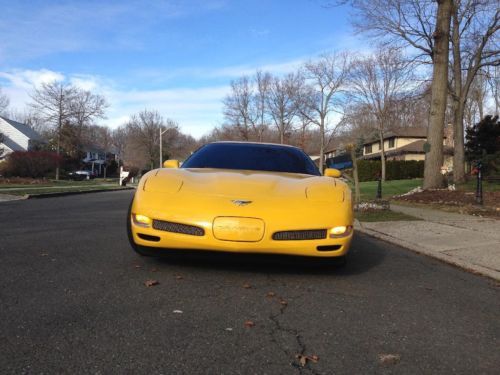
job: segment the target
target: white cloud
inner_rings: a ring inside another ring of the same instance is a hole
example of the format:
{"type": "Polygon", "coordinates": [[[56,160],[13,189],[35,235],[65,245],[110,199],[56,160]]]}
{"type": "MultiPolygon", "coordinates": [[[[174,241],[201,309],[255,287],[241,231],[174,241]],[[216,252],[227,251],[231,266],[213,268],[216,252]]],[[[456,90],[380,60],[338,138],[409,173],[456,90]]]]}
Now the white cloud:
{"type": "Polygon", "coordinates": [[[0,78],[9,81],[11,86],[27,89],[31,89],[34,87],[39,87],[45,83],[49,83],[55,81],[63,81],[65,77],[63,74],[45,69],[34,71],[36,70],[16,70],[9,72],[0,72],[0,78]]]}
{"type": "Polygon", "coordinates": [[[126,90],[118,87],[117,83],[97,76],[79,74],[67,76],[57,72],[44,69],[39,71],[29,70],[0,71],[0,82],[3,92],[9,97],[12,109],[23,110],[31,100],[29,94],[33,87],[52,81],[67,81],[74,85],[86,90],[91,90],[106,97],[110,105],[107,111],[107,119],[101,121],[101,124],[114,128],[127,122],[131,115],[145,109],[156,109],[166,118],[170,118],[178,122],[183,131],[194,136],[199,137],[208,132],[220,121],[221,116],[222,100],[229,91],[229,86],[218,86],[195,88],[176,88],[157,90],[126,90]]]}

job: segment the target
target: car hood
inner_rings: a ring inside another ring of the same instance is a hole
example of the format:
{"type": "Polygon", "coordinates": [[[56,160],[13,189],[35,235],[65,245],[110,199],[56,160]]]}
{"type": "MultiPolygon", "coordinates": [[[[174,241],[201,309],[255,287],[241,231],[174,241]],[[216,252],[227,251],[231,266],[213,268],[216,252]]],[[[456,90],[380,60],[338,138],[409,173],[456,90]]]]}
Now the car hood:
{"type": "Polygon", "coordinates": [[[173,194],[178,193],[184,193],[227,197],[241,199],[268,198],[285,198],[326,199],[343,200],[342,182],[329,177],[315,176],[302,174],[239,170],[207,169],[159,169],[148,173],[142,187],[144,191],[173,194]]]}

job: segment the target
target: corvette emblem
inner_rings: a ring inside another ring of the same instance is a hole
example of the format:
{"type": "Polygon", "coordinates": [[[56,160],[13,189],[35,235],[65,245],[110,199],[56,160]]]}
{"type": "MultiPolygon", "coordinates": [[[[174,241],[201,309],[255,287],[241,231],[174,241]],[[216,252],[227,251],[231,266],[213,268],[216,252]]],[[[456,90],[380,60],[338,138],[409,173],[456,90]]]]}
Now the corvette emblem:
{"type": "Polygon", "coordinates": [[[249,200],[231,200],[232,203],[238,206],[245,206],[253,202],[249,200]]]}

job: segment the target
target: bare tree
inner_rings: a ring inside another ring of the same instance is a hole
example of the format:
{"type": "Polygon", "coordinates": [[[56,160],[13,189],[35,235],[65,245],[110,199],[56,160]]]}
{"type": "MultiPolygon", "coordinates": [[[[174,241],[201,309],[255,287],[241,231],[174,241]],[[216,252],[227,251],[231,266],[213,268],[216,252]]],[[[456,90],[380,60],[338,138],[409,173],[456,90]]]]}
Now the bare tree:
{"type": "Polygon", "coordinates": [[[228,124],[237,128],[241,138],[246,141],[251,139],[252,126],[255,124],[257,119],[252,107],[253,95],[250,79],[245,76],[237,80],[231,82],[231,93],[223,100],[224,108],[224,115],[228,124]]]}
{"type": "Polygon", "coordinates": [[[492,67],[486,67],[486,75],[489,87],[492,95],[494,99],[494,115],[499,115],[500,111],[500,65],[492,67]]]}
{"type": "Polygon", "coordinates": [[[6,110],[10,103],[9,99],[6,95],[2,93],[2,90],[0,86],[0,115],[6,110]]]}
{"type": "MultiPolygon", "coordinates": [[[[177,131],[178,125],[173,121],[169,119],[165,120],[157,110],[145,110],[133,115],[127,125],[139,149],[143,151],[147,156],[150,167],[152,170],[156,162],[159,158],[160,129],[171,131],[177,131]]],[[[168,139],[168,135],[163,138],[168,139]]]]}
{"type": "Polygon", "coordinates": [[[384,182],[386,178],[386,162],[384,141],[385,129],[398,120],[394,120],[397,103],[407,98],[414,89],[414,82],[413,67],[397,48],[387,48],[385,49],[380,49],[372,56],[360,59],[355,62],[350,81],[351,97],[358,102],[364,104],[365,108],[368,109],[376,120],[376,127],[380,145],[381,167],[381,177],[384,182]]]}
{"type": "Polygon", "coordinates": [[[413,47],[415,54],[414,59],[426,63],[434,59],[434,46],[435,42],[433,33],[436,25],[436,2],[427,0],[350,0],[352,1],[345,0],[338,3],[350,3],[356,12],[353,21],[354,28],[358,32],[366,33],[388,45],[403,45],[413,47]]]}
{"type": "Polygon", "coordinates": [[[267,128],[267,120],[266,115],[268,111],[268,107],[267,98],[269,95],[272,77],[268,72],[257,71],[255,77],[256,92],[253,98],[253,109],[257,115],[249,117],[253,120],[252,126],[254,131],[257,135],[257,138],[261,143],[263,139],[263,134],[267,128]]]}
{"type": "Polygon", "coordinates": [[[443,164],[443,140],[446,108],[447,102],[448,72],[450,27],[452,7],[452,0],[439,0],[438,5],[436,25],[436,29],[433,34],[434,39],[433,54],[433,77],[431,89],[431,103],[427,141],[428,148],[425,159],[423,187],[426,189],[431,188],[438,188],[442,186],[443,181],[441,173],[441,168],[443,164]]]}
{"type": "MultiPolygon", "coordinates": [[[[296,97],[300,90],[303,83],[302,78],[297,74],[291,73],[282,78],[273,77],[270,86],[269,93],[267,97],[267,101],[270,114],[277,129],[280,137],[280,143],[283,144],[285,140],[285,135],[291,131],[294,119],[295,119],[299,112],[296,97]]],[[[306,124],[309,123],[306,119],[306,124]]]]}
{"type": "MultiPolygon", "coordinates": [[[[453,105],[454,143],[454,175],[456,182],[464,179],[464,150],[463,113],[471,83],[480,68],[486,65],[498,65],[498,38],[494,35],[498,31],[499,11],[497,0],[452,0],[448,1],[396,0],[354,0],[341,2],[350,2],[356,10],[358,17],[353,21],[357,31],[364,32],[386,43],[395,43],[413,47],[415,59],[424,63],[432,62],[436,64],[436,54],[442,49],[436,46],[442,32],[451,33],[453,62],[450,89],[453,105]],[[451,27],[445,30],[439,26],[443,10],[448,18],[447,10],[451,5],[453,20],[451,27]]],[[[433,154],[443,148],[436,144],[428,155],[436,159],[426,164],[426,169],[438,162],[443,157],[433,154]]],[[[432,168],[435,182],[432,187],[438,187],[440,178],[437,168],[432,168]]],[[[430,119],[435,120],[435,106],[431,112],[430,119]]],[[[424,185],[431,183],[428,176],[424,185]]],[[[430,176],[430,171],[425,174],[430,176]]],[[[445,52],[448,53],[448,45],[445,52]]]]}
{"type": "Polygon", "coordinates": [[[119,160],[123,160],[125,157],[125,153],[127,142],[128,144],[129,133],[128,129],[126,125],[121,125],[113,130],[111,136],[111,142],[115,150],[119,160]]]}
{"type": "Polygon", "coordinates": [[[453,71],[451,89],[453,104],[454,151],[453,164],[454,182],[463,182],[465,178],[464,122],[464,109],[473,83],[482,67],[500,65],[500,46],[495,35],[500,28],[500,10],[497,0],[454,0],[452,11],[452,31],[451,35],[452,49],[452,67],[453,71]]]}
{"type": "Polygon", "coordinates": [[[319,127],[320,135],[320,161],[319,166],[321,173],[323,172],[324,154],[324,150],[328,140],[327,133],[329,132],[333,133],[339,124],[334,125],[328,122],[328,116],[342,107],[340,95],[344,88],[349,72],[350,59],[347,53],[334,53],[336,54],[324,55],[314,61],[306,63],[303,68],[303,72],[307,85],[297,97],[297,103],[299,106],[301,114],[314,124],[319,127]]]}
{"type": "MultiPolygon", "coordinates": [[[[66,122],[73,116],[72,102],[77,94],[77,89],[69,84],[59,82],[43,83],[40,88],[35,88],[31,96],[32,101],[31,107],[40,114],[43,120],[54,125],[56,133],[56,152],[59,157],[61,150],[61,136],[63,125],[66,122]]],[[[56,172],[56,180],[59,179],[60,166],[58,157],[56,172]]]]}
{"type": "Polygon", "coordinates": [[[98,94],[95,94],[89,91],[81,90],[77,90],[73,98],[70,103],[71,118],[72,122],[76,128],[75,135],[75,143],[76,153],[80,153],[82,148],[84,127],[94,124],[95,120],[105,118],[105,111],[108,105],[104,97],[98,94]]]}

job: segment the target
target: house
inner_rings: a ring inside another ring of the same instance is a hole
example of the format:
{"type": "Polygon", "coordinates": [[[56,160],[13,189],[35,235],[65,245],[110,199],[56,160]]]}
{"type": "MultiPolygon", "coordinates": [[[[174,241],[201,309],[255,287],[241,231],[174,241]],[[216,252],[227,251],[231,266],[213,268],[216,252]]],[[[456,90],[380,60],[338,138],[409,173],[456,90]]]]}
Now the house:
{"type": "Polygon", "coordinates": [[[5,158],[5,156],[14,151],[27,151],[35,149],[41,144],[45,143],[44,139],[35,131],[32,128],[25,124],[0,116],[0,132],[3,136],[3,142],[0,142],[0,147],[3,151],[0,155],[0,159],[5,158]]]}
{"type": "MultiPolygon", "coordinates": [[[[407,128],[402,128],[389,131],[384,134],[384,148],[386,160],[425,160],[425,151],[427,140],[427,129],[418,127],[409,127],[407,128]]],[[[369,160],[378,160],[381,156],[380,140],[377,138],[364,143],[363,148],[363,154],[362,159],[369,160]]],[[[453,146],[450,144],[449,133],[443,138],[444,152],[445,157],[444,164],[445,168],[451,168],[452,164],[453,146]]]]}
{"type": "Polygon", "coordinates": [[[112,152],[106,152],[102,149],[98,147],[91,145],[84,145],[83,150],[84,158],[81,160],[85,167],[85,169],[90,170],[99,176],[103,175],[105,169],[109,164],[112,160],[116,160],[116,155],[112,152]]]}

